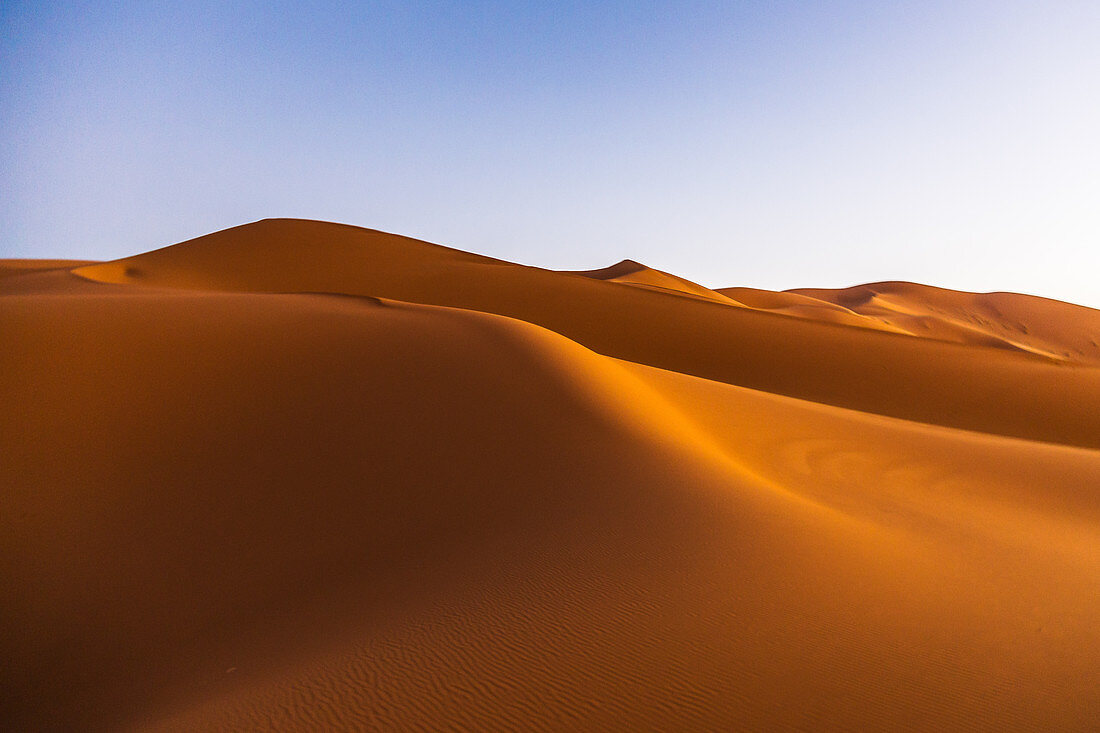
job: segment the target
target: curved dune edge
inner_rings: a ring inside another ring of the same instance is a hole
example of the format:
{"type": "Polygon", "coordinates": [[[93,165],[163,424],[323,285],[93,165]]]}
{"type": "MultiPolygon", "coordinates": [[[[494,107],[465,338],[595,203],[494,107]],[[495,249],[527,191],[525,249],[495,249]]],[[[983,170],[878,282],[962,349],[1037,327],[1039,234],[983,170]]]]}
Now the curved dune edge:
{"type": "MultiPolygon", "coordinates": [[[[355,227],[277,221],[248,226],[119,262],[23,273],[0,289],[0,396],[8,407],[0,431],[5,507],[0,581],[6,586],[3,679],[12,729],[124,728],[145,730],[368,729],[1082,729],[1094,719],[1100,663],[1100,609],[1091,601],[1100,573],[1100,453],[1082,437],[1100,433],[1096,369],[1058,357],[1062,344],[1083,344],[1066,308],[996,297],[998,311],[1025,325],[1054,357],[769,313],[789,302],[869,319],[903,296],[819,297],[820,306],[748,289],[733,304],[668,291],[687,286],[648,273],[636,284],[523,267],[355,227]]],[[[964,321],[966,293],[947,303],[906,288],[904,310],[964,321]]]]}

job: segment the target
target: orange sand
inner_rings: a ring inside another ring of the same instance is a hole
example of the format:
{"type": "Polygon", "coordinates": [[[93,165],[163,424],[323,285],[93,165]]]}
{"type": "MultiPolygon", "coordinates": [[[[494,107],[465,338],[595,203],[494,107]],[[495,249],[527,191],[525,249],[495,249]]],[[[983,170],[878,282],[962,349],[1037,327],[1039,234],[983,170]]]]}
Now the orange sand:
{"type": "Polygon", "coordinates": [[[0,261],[0,467],[3,606],[0,727],[15,730],[467,729],[472,730],[1089,730],[1100,713],[1100,311],[1028,296],[963,293],[904,283],[778,293],[738,287],[716,291],[629,261],[591,272],[556,272],[507,263],[372,230],[310,221],[266,220],[112,263],[0,261]]]}

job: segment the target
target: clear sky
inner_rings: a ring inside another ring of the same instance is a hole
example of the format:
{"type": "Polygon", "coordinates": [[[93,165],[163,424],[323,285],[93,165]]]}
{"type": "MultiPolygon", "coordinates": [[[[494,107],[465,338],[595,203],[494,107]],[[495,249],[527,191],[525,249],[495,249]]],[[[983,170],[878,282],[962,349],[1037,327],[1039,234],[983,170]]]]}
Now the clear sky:
{"type": "Polygon", "coordinates": [[[386,230],[527,264],[573,269],[603,266],[628,257],[711,286],[832,287],[897,278],[969,290],[1014,290],[1100,306],[1100,2],[1085,0],[710,2],[202,2],[7,2],[0,4],[0,256],[106,258],[129,255],[263,217],[286,216],[332,220],[386,230]]]}

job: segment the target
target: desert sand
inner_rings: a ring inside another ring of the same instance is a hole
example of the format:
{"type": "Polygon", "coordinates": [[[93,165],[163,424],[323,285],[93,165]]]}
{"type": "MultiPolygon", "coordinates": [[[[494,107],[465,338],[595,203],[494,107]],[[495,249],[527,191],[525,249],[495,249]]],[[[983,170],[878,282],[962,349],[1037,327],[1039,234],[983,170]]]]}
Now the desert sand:
{"type": "Polygon", "coordinates": [[[560,272],[519,265],[345,224],[268,219],[114,262],[0,261],[0,467],[3,606],[0,727],[13,730],[1095,730],[1100,714],[1100,311],[1032,296],[965,293],[894,281],[838,290],[711,289],[628,260],[598,271],[560,272]]]}

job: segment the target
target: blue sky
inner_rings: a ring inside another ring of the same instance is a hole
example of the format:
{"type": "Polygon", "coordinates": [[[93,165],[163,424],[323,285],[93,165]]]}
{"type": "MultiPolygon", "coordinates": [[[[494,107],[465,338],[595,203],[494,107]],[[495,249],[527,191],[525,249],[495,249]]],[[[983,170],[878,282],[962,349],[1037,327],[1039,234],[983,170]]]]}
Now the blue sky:
{"type": "Polygon", "coordinates": [[[969,290],[1015,290],[1100,306],[1100,2],[639,2],[3,3],[0,14],[0,256],[113,259],[271,215],[339,221],[391,231],[528,264],[573,269],[602,266],[629,257],[712,286],[839,286],[898,278],[969,290]]]}

